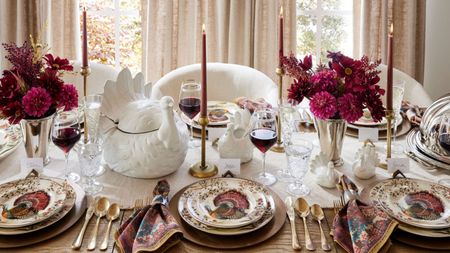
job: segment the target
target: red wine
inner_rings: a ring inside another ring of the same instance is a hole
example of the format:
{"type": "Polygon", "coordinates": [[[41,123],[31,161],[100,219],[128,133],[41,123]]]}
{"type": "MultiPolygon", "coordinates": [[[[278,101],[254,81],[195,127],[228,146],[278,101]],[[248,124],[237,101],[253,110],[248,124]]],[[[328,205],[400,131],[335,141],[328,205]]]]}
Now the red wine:
{"type": "Polygon", "coordinates": [[[68,153],[79,140],[80,140],[81,134],[79,129],[70,127],[72,128],[66,128],[60,129],[53,133],[52,138],[53,143],[61,149],[64,151],[62,152],[68,153]]]}
{"type": "Polygon", "coordinates": [[[448,152],[450,153],[450,134],[448,133],[444,134],[441,134],[439,137],[439,142],[440,146],[448,152]]]}
{"type": "Polygon", "coordinates": [[[274,130],[268,129],[254,129],[250,134],[250,139],[253,144],[262,152],[264,153],[272,147],[275,143],[277,138],[277,134],[274,130]]]}
{"type": "Polygon", "coordinates": [[[180,110],[187,116],[191,119],[195,117],[200,111],[200,99],[198,98],[184,98],[180,100],[179,105],[180,110]]]}

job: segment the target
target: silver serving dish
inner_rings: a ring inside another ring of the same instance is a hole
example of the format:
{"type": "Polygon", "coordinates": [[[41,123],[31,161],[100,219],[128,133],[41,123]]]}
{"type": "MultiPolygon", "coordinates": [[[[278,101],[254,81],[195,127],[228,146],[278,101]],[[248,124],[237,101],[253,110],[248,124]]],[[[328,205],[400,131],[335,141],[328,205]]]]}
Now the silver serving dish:
{"type": "Polygon", "coordinates": [[[439,127],[442,115],[450,111],[450,94],[439,99],[432,104],[425,110],[420,126],[421,139],[420,141],[424,149],[427,149],[426,153],[430,153],[433,152],[442,157],[450,160],[450,155],[445,150],[440,147],[438,139],[438,135],[439,127]]]}
{"type": "Polygon", "coordinates": [[[415,128],[409,132],[406,138],[406,140],[409,150],[406,151],[406,154],[417,162],[430,169],[437,167],[445,169],[450,170],[450,164],[445,163],[434,158],[429,156],[423,152],[417,147],[417,143],[416,141],[421,134],[419,130],[420,129],[415,128]]]}
{"type": "Polygon", "coordinates": [[[441,147],[438,139],[439,131],[439,127],[442,115],[450,111],[450,94],[444,97],[439,99],[427,108],[423,115],[419,130],[412,131],[407,138],[408,145],[412,153],[418,158],[430,164],[443,168],[450,169],[450,154],[441,147]]]}

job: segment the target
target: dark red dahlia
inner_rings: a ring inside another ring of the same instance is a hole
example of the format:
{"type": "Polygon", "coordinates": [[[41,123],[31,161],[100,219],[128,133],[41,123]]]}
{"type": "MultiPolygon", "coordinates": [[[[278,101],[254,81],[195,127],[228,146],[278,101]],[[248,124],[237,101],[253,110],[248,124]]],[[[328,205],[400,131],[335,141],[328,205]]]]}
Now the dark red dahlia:
{"type": "Polygon", "coordinates": [[[68,59],[64,58],[56,57],[56,58],[51,54],[46,54],[44,58],[46,60],[47,64],[47,68],[49,68],[53,70],[62,70],[73,71],[73,67],[70,63],[68,59]]]}

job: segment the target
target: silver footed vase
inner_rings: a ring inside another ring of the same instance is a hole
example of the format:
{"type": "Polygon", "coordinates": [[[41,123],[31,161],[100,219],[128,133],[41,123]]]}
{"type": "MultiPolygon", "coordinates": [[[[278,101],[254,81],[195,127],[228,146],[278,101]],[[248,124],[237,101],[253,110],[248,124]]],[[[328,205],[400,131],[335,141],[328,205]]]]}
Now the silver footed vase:
{"type": "Polygon", "coordinates": [[[322,120],[314,117],[315,126],[318,136],[320,144],[321,151],[332,161],[335,167],[341,166],[343,165],[343,161],[341,157],[342,146],[347,126],[347,122],[342,119],[334,119],[322,120]]]}
{"type": "Polygon", "coordinates": [[[50,139],[50,135],[51,129],[53,122],[54,114],[47,117],[39,119],[24,119],[20,121],[21,125],[25,150],[28,158],[43,158],[44,165],[47,165],[50,161],[48,154],[48,150],[50,139]]]}

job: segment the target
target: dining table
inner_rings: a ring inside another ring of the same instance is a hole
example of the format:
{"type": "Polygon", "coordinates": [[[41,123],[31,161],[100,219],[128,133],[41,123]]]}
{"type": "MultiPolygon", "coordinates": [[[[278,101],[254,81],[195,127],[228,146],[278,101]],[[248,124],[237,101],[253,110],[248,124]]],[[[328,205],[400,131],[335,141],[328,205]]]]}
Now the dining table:
{"type": "MultiPolygon", "coordinates": [[[[188,149],[186,159],[177,171],[162,178],[150,179],[141,179],[124,176],[110,169],[105,165],[105,172],[95,179],[103,185],[103,190],[97,195],[109,198],[111,202],[119,204],[122,211],[119,220],[113,223],[113,231],[119,227],[120,223],[126,220],[131,214],[136,201],[150,199],[153,189],[159,180],[166,179],[170,185],[170,197],[184,187],[199,180],[189,174],[189,167],[200,159],[200,148],[188,149]]],[[[325,211],[324,231],[329,242],[333,242],[329,234],[334,215],[333,202],[339,199],[340,194],[336,188],[331,189],[322,187],[315,183],[312,173],[308,172],[304,178],[304,182],[310,189],[310,193],[304,197],[310,205],[315,204],[321,205],[325,211]]],[[[375,177],[365,180],[355,177],[352,171],[352,164],[355,160],[356,151],[364,145],[357,138],[346,136],[343,142],[342,157],[344,161],[343,166],[335,168],[339,174],[344,174],[348,177],[361,189],[375,182],[393,177],[386,169],[377,167],[375,177]]],[[[84,220],[84,215],[82,218],[66,231],[55,237],[45,241],[24,247],[4,249],[0,249],[0,252],[76,252],[69,247],[80,230],[84,220]]],[[[288,218],[283,227],[274,236],[263,242],[253,246],[231,251],[234,252],[294,252],[291,246],[291,231],[288,218]]],[[[29,171],[23,166],[22,161],[26,156],[24,148],[20,146],[16,151],[0,161],[0,177],[1,183],[26,176],[29,171]]],[[[412,159],[408,158],[409,164],[409,170],[403,174],[410,178],[414,178],[436,182],[441,179],[450,178],[450,171],[433,167],[426,167],[412,159]]],[[[43,168],[42,175],[59,177],[64,171],[64,157],[62,151],[51,144],[49,152],[51,162],[43,168]]],[[[262,155],[255,147],[252,161],[242,164],[236,176],[251,179],[253,175],[261,170],[262,155]]],[[[385,252],[434,252],[433,250],[419,247],[399,241],[393,237],[386,243],[385,252]]],[[[288,167],[285,153],[267,152],[266,157],[266,167],[268,172],[274,173],[278,170],[288,167]]],[[[182,241],[168,250],[168,252],[226,252],[228,251],[203,247],[182,238],[182,241]]],[[[320,232],[316,222],[310,216],[307,221],[312,239],[317,248],[314,252],[323,252],[320,248],[320,232]]],[[[313,143],[312,157],[318,154],[320,150],[317,134],[313,131],[296,133],[313,143]]],[[[210,140],[206,144],[206,156],[208,161],[218,164],[220,160],[219,152],[210,140]]],[[[282,199],[290,195],[286,191],[288,183],[278,181],[269,188],[273,191],[282,199]]],[[[296,221],[299,240],[303,246],[301,252],[308,252],[304,246],[304,234],[302,220],[297,217],[296,221]]],[[[93,231],[94,223],[92,219],[86,231],[85,240],[80,250],[82,252],[87,251],[87,242],[93,231]]],[[[385,141],[374,142],[381,161],[385,161],[385,141]]],[[[70,165],[76,172],[80,173],[76,151],[70,153],[70,165]]],[[[107,252],[117,252],[112,235],[110,239],[107,252]]],[[[102,235],[106,229],[106,219],[102,219],[99,234],[102,235]]],[[[331,243],[333,252],[345,252],[336,244],[331,243]]],[[[405,135],[396,139],[406,149],[405,135]]],[[[219,173],[215,176],[221,176],[225,172],[223,168],[219,168],[219,173]]],[[[398,154],[399,157],[408,157],[403,154],[398,154]]],[[[89,201],[93,201],[93,197],[89,197],[89,201]]]]}

